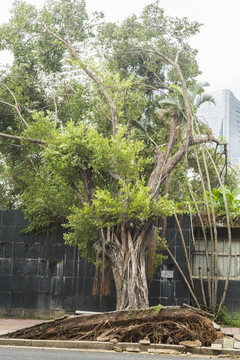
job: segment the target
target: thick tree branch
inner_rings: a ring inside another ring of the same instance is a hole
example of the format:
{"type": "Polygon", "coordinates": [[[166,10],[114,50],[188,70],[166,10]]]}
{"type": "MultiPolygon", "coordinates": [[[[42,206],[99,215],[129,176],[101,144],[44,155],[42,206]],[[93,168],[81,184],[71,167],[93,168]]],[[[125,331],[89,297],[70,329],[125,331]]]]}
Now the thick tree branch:
{"type": "Polygon", "coordinates": [[[86,200],[82,195],[77,187],[73,181],[71,184],[71,186],[72,188],[77,196],[77,197],[83,205],[86,203],[86,200]]]}
{"type": "Polygon", "coordinates": [[[156,165],[149,179],[150,192],[155,198],[158,196],[159,190],[161,183],[171,172],[184,155],[186,154],[190,146],[196,145],[201,143],[205,143],[209,141],[214,141],[218,142],[218,140],[214,139],[208,135],[198,138],[193,139],[193,131],[192,116],[187,87],[186,82],[181,71],[181,69],[177,61],[182,50],[183,50],[183,46],[178,50],[175,59],[175,61],[170,58],[164,54],[154,49],[150,45],[146,44],[146,45],[149,50],[144,49],[144,51],[150,51],[154,53],[164,60],[174,68],[181,83],[183,93],[183,97],[185,109],[186,119],[186,127],[184,135],[182,144],[177,152],[169,159],[172,148],[172,139],[171,135],[170,135],[168,148],[166,152],[165,160],[161,153],[157,158],[156,165]]]}
{"type": "Polygon", "coordinates": [[[211,135],[207,135],[202,137],[196,138],[192,138],[190,143],[191,147],[193,145],[201,144],[209,142],[213,142],[217,144],[218,145],[227,145],[227,142],[226,141],[222,141],[211,136],[211,135]]]}
{"type": "Polygon", "coordinates": [[[108,168],[107,172],[113,179],[117,180],[122,179],[121,176],[109,169],[108,168]]]}
{"type": "MultiPolygon", "coordinates": [[[[169,175],[172,170],[176,165],[182,158],[186,152],[187,149],[186,149],[183,144],[178,151],[170,158],[165,167],[163,171],[162,178],[164,178],[169,175]]],[[[209,136],[205,136],[201,138],[191,139],[189,144],[188,147],[209,142],[216,142],[223,145],[227,143],[223,142],[209,136]]]]}
{"type": "Polygon", "coordinates": [[[178,50],[176,57],[176,61],[174,61],[170,58],[164,54],[158,51],[153,48],[148,44],[146,44],[146,45],[149,50],[146,51],[150,51],[154,53],[167,62],[174,68],[178,76],[182,86],[184,102],[186,114],[186,118],[187,126],[185,134],[185,138],[184,140],[187,144],[190,140],[192,136],[192,117],[189,103],[189,99],[187,87],[185,80],[182,74],[181,69],[177,61],[180,54],[184,47],[180,47],[182,48],[178,50]]]}
{"type": "Polygon", "coordinates": [[[157,153],[157,162],[155,167],[149,179],[148,184],[150,188],[150,192],[153,198],[157,197],[160,186],[164,179],[170,174],[173,169],[183,157],[188,149],[192,146],[209,142],[214,142],[220,145],[226,145],[226,141],[221,141],[209,135],[204,136],[196,138],[191,138],[189,142],[190,143],[184,142],[177,152],[170,158],[169,158],[173,146],[173,142],[174,138],[170,133],[170,138],[167,150],[166,150],[165,154],[161,154],[160,149],[157,153]]]}
{"type": "Polygon", "coordinates": [[[171,117],[170,124],[170,135],[168,145],[166,150],[164,154],[162,153],[158,147],[157,147],[155,151],[157,155],[157,163],[149,179],[148,185],[151,189],[150,192],[152,196],[152,198],[154,198],[158,196],[158,191],[163,180],[163,170],[166,165],[167,162],[171,153],[174,144],[176,132],[176,117],[174,113],[173,113],[171,117]]]}
{"type": "Polygon", "coordinates": [[[178,49],[177,54],[176,52],[175,63],[178,63],[179,56],[182,51],[184,47],[182,44],[182,47],[178,49]]]}
{"type": "Polygon", "coordinates": [[[86,195],[88,199],[88,201],[91,201],[93,199],[94,195],[94,186],[92,180],[92,178],[91,169],[87,168],[88,169],[84,170],[79,166],[78,165],[77,170],[80,176],[83,183],[86,195]]]}

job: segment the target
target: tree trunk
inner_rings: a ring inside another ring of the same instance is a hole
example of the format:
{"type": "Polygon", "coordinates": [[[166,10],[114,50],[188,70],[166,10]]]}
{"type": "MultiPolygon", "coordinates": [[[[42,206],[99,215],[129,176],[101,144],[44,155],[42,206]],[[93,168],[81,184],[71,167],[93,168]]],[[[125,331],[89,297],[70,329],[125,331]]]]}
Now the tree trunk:
{"type": "Polygon", "coordinates": [[[133,231],[128,230],[121,234],[121,237],[117,237],[114,233],[114,251],[110,251],[109,256],[117,294],[117,303],[116,310],[145,308],[149,307],[148,290],[146,271],[146,262],[145,260],[149,234],[150,226],[145,224],[139,236],[132,238],[133,231]]]}
{"type": "Polygon", "coordinates": [[[116,288],[117,298],[117,303],[116,310],[145,308],[149,307],[148,292],[147,280],[146,276],[145,267],[145,254],[139,254],[132,259],[126,267],[124,273],[122,270],[122,263],[116,263],[112,266],[112,270],[114,278],[116,288]]]}

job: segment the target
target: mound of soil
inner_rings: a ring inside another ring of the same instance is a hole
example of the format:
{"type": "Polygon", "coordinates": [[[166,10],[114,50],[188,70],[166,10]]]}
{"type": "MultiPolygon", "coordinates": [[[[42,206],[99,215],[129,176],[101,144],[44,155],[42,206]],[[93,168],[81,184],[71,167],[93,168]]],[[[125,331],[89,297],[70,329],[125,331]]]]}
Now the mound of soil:
{"type": "Polygon", "coordinates": [[[120,342],[139,342],[140,340],[147,339],[152,343],[178,344],[183,341],[191,341],[200,340],[203,346],[208,346],[215,341],[218,336],[218,332],[213,327],[211,320],[203,316],[184,309],[164,308],[159,311],[156,307],[150,309],[134,311],[130,310],[126,311],[106,313],[94,315],[87,315],[71,316],[48,323],[41,324],[30,328],[17,331],[8,335],[11,338],[39,339],[50,340],[76,340],[99,341],[107,341],[112,340],[120,342]]]}

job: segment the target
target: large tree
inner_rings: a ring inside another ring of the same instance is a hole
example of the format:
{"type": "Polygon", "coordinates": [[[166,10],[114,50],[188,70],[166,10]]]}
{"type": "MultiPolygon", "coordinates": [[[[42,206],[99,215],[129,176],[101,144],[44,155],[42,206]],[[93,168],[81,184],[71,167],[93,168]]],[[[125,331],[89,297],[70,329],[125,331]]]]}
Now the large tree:
{"type": "Polygon", "coordinates": [[[194,131],[194,110],[189,99],[189,89],[195,82],[195,76],[199,73],[195,58],[196,52],[189,47],[188,39],[199,31],[199,24],[183,19],[167,17],[157,2],[146,7],[139,18],[134,15],[120,24],[101,24],[102,15],[95,13],[90,18],[86,12],[84,0],[48,0],[41,11],[22,1],[15,2],[10,21],[1,27],[1,48],[11,49],[15,57],[12,68],[2,75],[1,92],[1,145],[9,188],[19,195],[14,203],[19,205],[31,221],[29,228],[39,230],[57,221],[65,224],[67,230],[65,236],[67,242],[78,246],[82,253],[102,268],[102,286],[106,267],[111,268],[117,292],[117,309],[148,307],[148,289],[146,271],[147,254],[151,272],[153,268],[152,256],[157,248],[157,218],[171,214],[174,205],[161,191],[163,183],[187,154],[190,148],[209,141],[216,141],[208,129],[197,135],[194,131]],[[162,118],[160,111],[162,98],[171,97],[175,87],[181,88],[182,112],[173,107],[162,118]],[[63,64],[70,66],[71,74],[85,73],[87,78],[81,83],[63,72],[63,64]],[[91,59],[82,58],[82,43],[87,41],[91,59]]]}

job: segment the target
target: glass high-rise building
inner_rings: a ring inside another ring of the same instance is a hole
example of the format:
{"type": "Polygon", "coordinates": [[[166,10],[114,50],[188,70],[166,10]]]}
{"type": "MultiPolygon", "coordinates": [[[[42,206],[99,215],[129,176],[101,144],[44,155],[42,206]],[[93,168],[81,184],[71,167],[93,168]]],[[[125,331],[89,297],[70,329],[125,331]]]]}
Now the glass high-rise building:
{"type": "Polygon", "coordinates": [[[228,157],[233,165],[240,167],[240,102],[234,95],[230,90],[225,89],[210,93],[215,100],[215,104],[211,103],[206,103],[202,104],[198,112],[199,119],[203,118],[206,121],[208,125],[212,130],[215,137],[223,137],[228,143],[228,157]]]}

